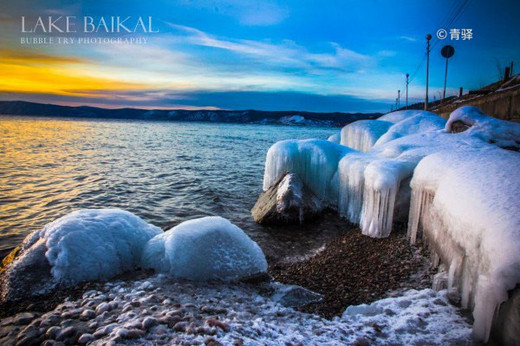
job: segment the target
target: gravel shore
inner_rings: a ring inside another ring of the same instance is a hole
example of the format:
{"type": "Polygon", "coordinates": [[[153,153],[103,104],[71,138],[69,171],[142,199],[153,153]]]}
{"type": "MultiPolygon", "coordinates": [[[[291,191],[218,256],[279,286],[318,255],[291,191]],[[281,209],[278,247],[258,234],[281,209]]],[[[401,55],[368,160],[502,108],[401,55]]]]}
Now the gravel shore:
{"type": "Polygon", "coordinates": [[[431,287],[433,272],[425,250],[421,247],[411,246],[406,238],[406,233],[403,229],[392,232],[388,238],[376,239],[362,235],[360,230],[353,225],[350,230],[344,232],[328,243],[316,254],[303,260],[291,263],[279,263],[270,267],[270,274],[278,281],[283,283],[299,285],[324,295],[324,299],[318,303],[310,304],[300,310],[318,314],[327,318],[340,315],[344,310],[346,306],[372,302],[379,299],[398,294],[405,289],[421,289],[431,287]]]}

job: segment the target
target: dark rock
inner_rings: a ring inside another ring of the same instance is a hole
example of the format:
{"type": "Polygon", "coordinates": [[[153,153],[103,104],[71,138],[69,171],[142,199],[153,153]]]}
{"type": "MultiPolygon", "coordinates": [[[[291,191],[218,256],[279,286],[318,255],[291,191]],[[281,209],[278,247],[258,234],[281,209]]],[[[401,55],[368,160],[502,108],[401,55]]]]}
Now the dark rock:
{"type": "Polygon", "coordinates": [[[277,302],[287,307],[301,307],[309,304],[318,302],[324,299],[322,295],[297,285],[283,285],[277,284],[276,290],[272,298],[277,302]]]}
{"type": "Polygon", "coordinates": [[[87,343],[95,340],[94,336],[92,334],[86,333],[84,334],[83,334],[79,337],[78,342],[80,344],[87,344],[87,343]]]}
{"type": "Polygon", "coordinates": [[[156,319],[152,317],[147,317],[143,320],[142,325],[142,329],[146,330],[151,328],[156,325],[158,323],[156,319]]]}
{"type": "Polygon", "coordinates": [[[45,255],[47,249],[44,241],[42,241],[35,244],[22,244],[21,250],[15,249],[16,253],[12,255],[7,255],[5,266],[0,273],[0,302],[15,301],[29,297],[35,294],[41,294],[50,292],[57,284],[51,274],[51,267],[45,255]],[[25,249],[32,245],[31,253],[27,253],[25,249]],[[25,260],[20,261],[21,257],[25,260]],[[11,256],[10,260],[7,259],[11,256]]]}
{"type": "Polygon", "coordinates": [[[452,133],[460,133],[465,131],[471,127],[473,125],[471,124],[465,123],[459,120],[457,120],[451,124],[450,131],[452,133]]]}
{"type": "Polygon", "coordinates": [[[215,327],[227,332],[229,331],[229,327],[228,324],[225,323],[216,319],[210,318],[205,321],[205,324],[209,326],[210,327],[215,327]]]}
{"type": "Polygon", "coordinates": [[[492,327],[491,336],[492,340],[501,345],[520,345],[520,285],[517,285],[515,289],[510,292],[508,300],[500,305],[498,312],[495,316],[492,327]]]}
{"type": "Polygon", "coordinates": [[[56,339],[56,340],[61,341],[74,336],[77,334],[77,330],[74,326],[70,326],[63,329],[57,334],[56,339]]]}
{"type": "Polygon", "coordinates": [[[253,217],[256,222],[260,224],[267,225],[300,224],[319,216],[324,208],[323,204],[320,200],[301,180],[298,176],[292,173],[286,173],[271,187],[266,191],[262,193],[251,211],[253,217]]]}
{"type": "Polygon", "coordinates": [[[15,316],[14,323],[20,325],[24,325],[28,324],[33,321],[33,319],[37,318],[37,315],[29,312],[24,312],[26,313],[21,313],[15,316]]]}
{"type": "Polygon", "coordinates": [[[244,277],[239,280],[241,282],[249,284],[258,284],[263,283],[270,282],[273,280],[272,276],[267,273],[263,272],[265,273],[259,273],[244,277]]]}

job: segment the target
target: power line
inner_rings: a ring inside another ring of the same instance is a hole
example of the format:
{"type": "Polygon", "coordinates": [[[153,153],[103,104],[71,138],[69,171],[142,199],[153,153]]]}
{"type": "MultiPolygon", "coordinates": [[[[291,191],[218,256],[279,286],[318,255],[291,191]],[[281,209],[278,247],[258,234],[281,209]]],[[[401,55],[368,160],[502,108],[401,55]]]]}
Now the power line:
{"type": "MultiPolygon", "coordinates": [[[[445,20],[440,28],[448,28],[455,23],[465,10],[471,1],[472,0],[463,0],[460,4],[452,3],[452,6],[448,12],[449,13],[445,20]]],[[[409,84],[412,83],[417,74],[420,70],[425,62],[427,53],[425,52],[415,70],[410,76],[409,80],[409,84]]],[[[435,34],[430,50],[432,50],[440,41],[435,34]]]]}

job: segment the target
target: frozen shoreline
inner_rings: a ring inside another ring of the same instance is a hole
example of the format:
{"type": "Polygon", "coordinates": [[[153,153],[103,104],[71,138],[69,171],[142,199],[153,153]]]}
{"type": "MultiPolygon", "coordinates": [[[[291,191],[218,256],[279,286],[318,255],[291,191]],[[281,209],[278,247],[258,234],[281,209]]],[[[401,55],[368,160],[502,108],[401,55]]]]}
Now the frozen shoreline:
{"type": "Polygon", "coordinates": [[[50,339],[67,343],[112,344],[123,342],[127,344],[230,344],[239,345],[280,344],[289,343],[296,344],[409,343],[470,344],[471,326],[447,300],[445,292],[437,292],[427,289],[421,291],[409,290],[401,297],[384,299],[369,305],[351,306],[343,316],[328,320],[316,315],[299,312],[281,305],[272,299],[273,290],[266,286],[255,286],[244,284],[200,283],[174,281],[160,275],[143,280],[123,282],[119,281],[107,283],[98,290],[92,290],[84,293],[81,299],[64,302],[55,309],[40,316],[24,313],[0,320],[0,344],[37,341],[47,345],[55,344],[50,339]]]}

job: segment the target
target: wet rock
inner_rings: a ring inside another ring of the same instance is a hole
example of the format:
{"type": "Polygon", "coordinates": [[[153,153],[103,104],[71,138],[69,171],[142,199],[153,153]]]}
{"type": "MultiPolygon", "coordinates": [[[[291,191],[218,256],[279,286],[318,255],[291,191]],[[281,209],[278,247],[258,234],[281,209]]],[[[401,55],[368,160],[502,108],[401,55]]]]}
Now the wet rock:
{"type": "Polygon", "coordinates": [[[227,332],[229,331],[229,326],[225,323],[216,319],[210,318],[205,321],[205,324],[211,327],[215,327],[227,332]]]}
{"type": "Polygon", "coordinates": [[[451,133],[460,133],[465,131],[471,127],[472,125],[473,124],[462,122],[464,121],[459,120],[452,122],[449,131],[451,133]]]}
{"type": "Polygon", "coordinates": [[[98,316],[99,315],[105,312],[109,311],[110,307],[110,305],[108,303],[104,302],[100,304],[99,304],[96,309],[95,312],[98,316]]]}
{"type": "Polygon", "coordinates": [[[322,295],[297,285],[282,285],[278,283],[274,284],[276,290],[272,297],[273,300],[287,307],[301,307],[313,303],[319,302],[323,299],[322,295]]]}
{"type": "Polygon", "coordinates": [[[14,320],[14,323],[18,325],[24,325],[28,324],[34,319],[38,316],[37,315],[33,313],[28,312],[17,314],[14,320]]]}
{"type": "Polygon", "coordinates": [[[491,334],[491,338],[499,344],[506,345],[520,345],[520,335],[519,331],[520,321],[520,285],[517,285],[515,289],[509,292],[509,299],[501,304],[497,314],[494,319],[491,334]]]}
{"type": "Polygon", "coordinates": [[[90,342],[95,340],[95,338],[92,334],[86,333],[84,334],[83,334],[79,337],[78,342],[80,344],[86,344],[90,342]]]}
{"type": "Polygon", "coordinates": [[[300,224],[317,217],[321,213],[324,208],[323,203],[315,195],[301,180],[298,176],[292,173],[286,173],[270,188],[261,194],[251,212],[255,221],[260,224],[267,225],[300,224]]]}
{"type": "Polygon", "coordinates": [[[49,292],[58,284],[51,275],[51,267],[45,256],[46,249],[45,242],[42,242],[33,246],[30,254],[25,252],[23,243],[19,250],[15,249],[16,253],[12,255],[8,255],[9,259],[0,273],[0,302],[15,301],[21,300],[33,296],[37,292],[41,294],[49,292]],[[24,256],[23,262],[18,260],[24,256]]]}
{"type": "Polygon", "coordinates": [[[55,339],[58,334],[59,333],[61,332],[61,328],[57,326],[53,326],[48,329],[47,330],[45,334],[46,337],[50,339],[55,339]]]}
{"type": "Polygon", "coordinates": [[[77,330],[74,326],[70,326],[63,329],[57,334],[56,339],[56,340],[61,341],[65,340],[76,335],[77,331],[77,330]]]}
{"type": "Polygon", "coordinates": [[[17,340],[17,345],[24,345],[28,346],[35,345],[39,345],[42,341],[44,338],[40,332],[37,328],[26,328],[21,332],[19,334],[17,340]]]}
{"type": "Polygon", "coordinates": [[[149,329],[154,326],[157,325],[157,321],[155,318],[151,317],[147,317],[143,320],[142,325],[142,329],[146,329],[145,330],[149,329]]]}
{"type": "Polygon", "coordinates": [[[87,309],[83,311],[80,316],[80,319],[84,320],[88,320],[93,319],[96,315],[95,311],[91,309],[87,309]]]}
{"type": "Polygon", "coordinates": [[[188,322],[184,321],[180,321],[175,324],[172,329],[177,332],[184,332],[188,327],[188,322]]]}

